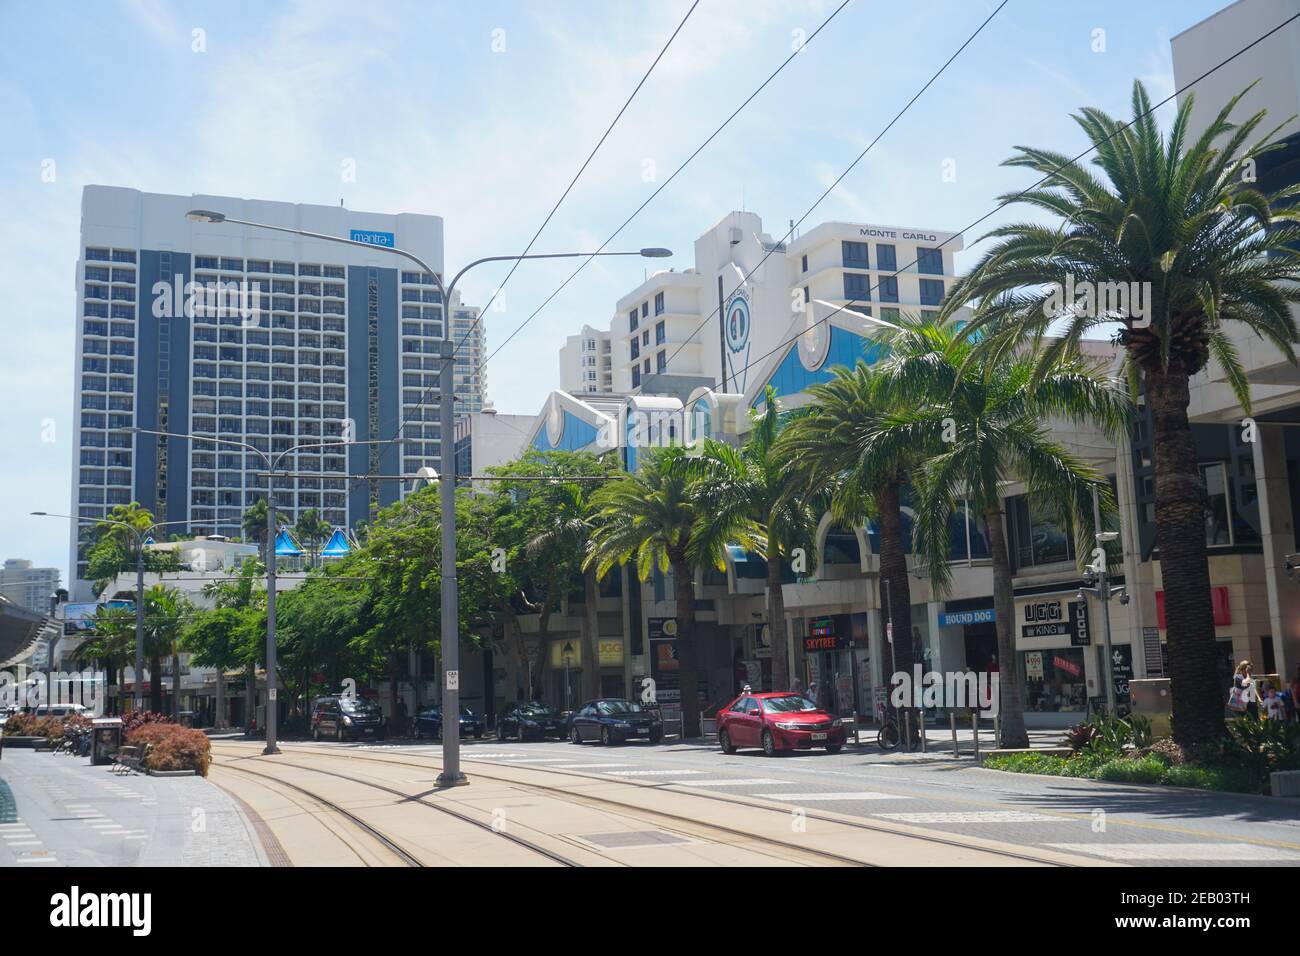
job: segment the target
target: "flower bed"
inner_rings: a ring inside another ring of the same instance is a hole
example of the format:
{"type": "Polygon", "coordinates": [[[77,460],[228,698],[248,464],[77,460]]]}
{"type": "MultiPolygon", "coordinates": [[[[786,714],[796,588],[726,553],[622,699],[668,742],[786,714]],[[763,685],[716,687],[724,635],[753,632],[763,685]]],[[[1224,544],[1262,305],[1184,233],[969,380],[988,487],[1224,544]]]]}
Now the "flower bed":
{"type": "Polygon", "coordinates": [[[164,722],[146,722],[140,724],[126,734],[126,743],[148,748],[141,765],[146,769],[154,771],[192,771],[206,777],[211,760],[211,748],[209,739],[202,731],[164,722]]]}

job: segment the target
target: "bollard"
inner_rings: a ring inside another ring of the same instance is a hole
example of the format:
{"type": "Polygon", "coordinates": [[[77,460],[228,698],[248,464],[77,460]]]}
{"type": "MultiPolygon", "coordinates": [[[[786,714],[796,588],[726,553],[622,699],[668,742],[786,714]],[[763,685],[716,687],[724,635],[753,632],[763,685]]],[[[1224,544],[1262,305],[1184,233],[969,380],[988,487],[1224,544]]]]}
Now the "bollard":
{"type": "Polygon", "coordinates": [[[959,750],[957,728],[957,721],[956,708],[950,708],[950,720],[954,757],[959,757],[959,750]]]}
{"type": "Polygon", "coordinates": [[[978,711],[973,709],[971,713],[971,718],[973,735],[974,753],[975,762],[978,766],[979,760],[979,731],[978,722],[979,718],[978,711]]]}
{"type": "Polygon", "coordinates": [[[994,727],[994,736],[996,746],[1001,746],[1000,723],[1000,711],[993,715],[994,727]]]}
{"type": "Polygon", "coordinates": [[[923,754],[928,752],[927,747],[925,716],[923,709],[918,709],[918,730],[920,737],[920,749],[923,754]]]}
{"type": "Polygon", "coordinates": [[[911,727],[911,712],[910,708],[903,708],[903,741],[907,752],[911,752],[913,745],[911,727]]]}

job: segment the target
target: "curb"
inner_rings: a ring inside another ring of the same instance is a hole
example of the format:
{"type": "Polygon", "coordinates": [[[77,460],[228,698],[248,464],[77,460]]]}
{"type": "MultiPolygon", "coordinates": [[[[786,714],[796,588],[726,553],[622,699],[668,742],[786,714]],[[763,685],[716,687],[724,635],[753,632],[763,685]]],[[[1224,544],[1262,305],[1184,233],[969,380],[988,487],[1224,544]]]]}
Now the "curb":
{"type": "Polygon", "coordinates": [[[1217,796],[1295,805],[1296,798],[1278,797],[1267,795],[1184,787],[1161,784],[1128,783],[1101,780],[1089,777],[1067,777],[1057,774],[1046,774],[1000,770],[995,768],[988,768],[981,765],[971,769],[986,770],[993,773],[1058,780],[1085,781],[1092,784],[1129,788],[1142,792],[1173,793],[1210,797],[1217,796]]]}

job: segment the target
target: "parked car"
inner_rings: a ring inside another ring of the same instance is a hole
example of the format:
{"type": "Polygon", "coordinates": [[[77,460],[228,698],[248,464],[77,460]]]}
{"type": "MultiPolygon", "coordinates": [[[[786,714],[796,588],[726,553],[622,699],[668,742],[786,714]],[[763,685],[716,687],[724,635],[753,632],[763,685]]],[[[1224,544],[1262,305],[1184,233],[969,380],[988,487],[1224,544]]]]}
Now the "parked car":
{"type": "Polygon", "coordinates": [[[663,735],[663,725],[658,714],[645,708],[640,703],[624,699],[611,698],[591,701],[579,708],[571,717],[569,723],[569,736],[572,743],[577,744],[597,739],[606,746],[632,739],[647,739],[653,744],[659,744],[663,735]]]}
{"type": "Polygon", "coordinates": [[[540,702],[535,701],[514,703],[507,706],[498,718],[497,731],[499,739],[504,740],[512,737],[522,742],[527,739],[543,739],[550,737],[561,739],[567,736],[566,719],[560,712],[540,702]]]}
{"type": "Polygon", "coordinates": [[[81,704],[69,703],[59,703],[51,705],[41,704],[33,710],[34,716],[43,718],[51,716],[56,717],[78,716],[93,717],[91,709],[81,704]]]}
{"type": "Polygon", "coordinates": [[[803,696],[790,692],[743,693],[717,713],[717,728],[720,746],[724,753],[733,753],[739,748],[761,747],[766,755],[773,756],[782,751],[824,747],[828,753],[838,753],[846,741],[846,732],[841,720],[803,696]]]}
{"type": "Polygon", "coordinates": [[[310,721],[310,734],[316,740],[331,738],[341,741],[366,738],[383,739],[387,737],[387,724],[379,706],[370,699],[340,695],[320,697],[313,702],[310,721]]]}
{"type": "MultiPolygon", "coordinates": [[[[441,739],[443,716],[440,706],[434,705],[421,711],[415,716],[417,738],[432,737],[441,739]]],[[[471,737],[481,739],[485,731],[485,726],[482,718],[472,712],[469,708],[462,706],[460,710],[459,726],[461,738],[471,737]]]]}

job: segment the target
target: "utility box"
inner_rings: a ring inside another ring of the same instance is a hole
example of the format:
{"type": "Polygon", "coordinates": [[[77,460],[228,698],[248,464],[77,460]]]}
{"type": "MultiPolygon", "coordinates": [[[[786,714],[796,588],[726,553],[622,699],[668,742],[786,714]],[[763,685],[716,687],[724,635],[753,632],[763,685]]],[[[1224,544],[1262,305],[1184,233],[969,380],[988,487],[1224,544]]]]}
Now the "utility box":
{"type": "Polygon", "coordinates": [[[106,718],[93,718],[92,723],[92,740],[91,761],[93,765],[111,764],[122,743],[123,721],[115,716],[106,718]]]}
{"type": "Polygon", "coordinates": [[[1172,700],[1170,692],[1170,682],[1168,678],[1150,678],[1146,679],[1130,679],[1129,690],[1132,704],[1131,713],[1144,716],[1150,720],[1153,738],[1169,737],[1171,733],[1171,714],[1172,700]]]}

